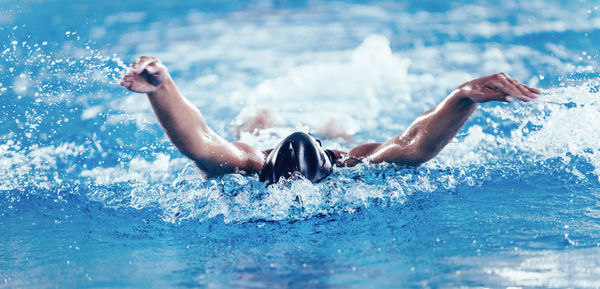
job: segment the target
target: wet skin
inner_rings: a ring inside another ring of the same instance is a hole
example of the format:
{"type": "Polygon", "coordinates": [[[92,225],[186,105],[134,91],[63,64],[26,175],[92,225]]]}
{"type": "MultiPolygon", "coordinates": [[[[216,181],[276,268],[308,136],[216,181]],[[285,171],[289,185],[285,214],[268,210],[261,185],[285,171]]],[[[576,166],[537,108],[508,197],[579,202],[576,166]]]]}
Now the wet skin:
{"type": "MultiPolygon", "coordinates": [[[[229,142],[208,127],[200,111],[187,100],[178,90],[166,67],[156,58],[143,56],[132,63],[119,84],[131,91],[146,94],[160,123],[170,139],[182,154],[193,160],[207,178],[236,172],[253,173],[260,172],[270,151],[263,152],[247,144],[239,142],[229,142]]],[[[499,73],[471,80],[459,86],[446,97],[441,103],[417,117],[405,131],[383,143],[369,143],[356,146],[348,152],[334,151],[338,159],[336,166],[352,166],[362,162],[378,163],[385,162],[411,166],[417,166],[435,157],[453,138],[461,129],[480,103],[492,101],[511,102],[517,100],[528,102],[537,98],[541,91],[525,85],[503,73],[499,73]]]]}

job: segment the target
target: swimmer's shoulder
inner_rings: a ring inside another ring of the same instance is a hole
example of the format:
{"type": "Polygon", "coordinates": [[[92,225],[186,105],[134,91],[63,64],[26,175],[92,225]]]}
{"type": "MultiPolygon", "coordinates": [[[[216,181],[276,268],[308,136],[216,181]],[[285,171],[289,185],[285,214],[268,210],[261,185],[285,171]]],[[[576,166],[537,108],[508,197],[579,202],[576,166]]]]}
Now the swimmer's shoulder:
{"type": "Polygon", "coordinates": [[[324,151],[328,154],[328,155],[333,164],[333,165],[341,167],[346,166],[343,161],[346,157],[347,156],[347,152],[333,149],[328,149],[324,151]]]}

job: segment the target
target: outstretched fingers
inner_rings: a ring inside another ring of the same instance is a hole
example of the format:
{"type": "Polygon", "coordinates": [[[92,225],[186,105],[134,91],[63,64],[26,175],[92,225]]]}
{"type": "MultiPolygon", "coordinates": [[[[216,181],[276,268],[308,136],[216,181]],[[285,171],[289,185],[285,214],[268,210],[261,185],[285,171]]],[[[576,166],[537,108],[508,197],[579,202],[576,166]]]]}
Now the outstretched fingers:
{"type": "Polygon", "coordinates": [[[499,80],[502,84],[503,90],[507,95],[504,101],[510,102],[516,98],[524,102],[528,102],[537,98],[537,94],[541,91],[527,86],[518,81],[511,78],[503,73],[499,73],[499,80]]]}
{"type": "Polygon", "coordinates": [[[537,95],[541,94],[543,92],[540,89],[534,88],[528,86],[523,84],[523,86],[527,88],[530,91],[537,95]]]}
{"type": "Polygon", "coordinates": [[[460,86],[458,91],[465,96],[478,103],[493,101],[511,102],[518,99],[524,102],[528,102],[537,98],[541,91],[537,89],[528,86],[518,81],[511,78],[503,72],[491,75],[485,76],[468,82],[460,86]]]}
{"type": "Polygon", "coordinates": [[[500,76],[494,83],[497,89],[504,93],[503,97],[499,100],[507,102],[512,102],[515,98],[520,100],[526,102],[530,101],[529,97],[525,96],[522,92],[505,77],[500,76]]]}
{"type": "Polygon", "coordinates": [[[508,81],[515,87],[519,90],[522,95],[523,96],[528,98],[528,100],[532,100],[537,98],[537,96],[533,93],[521,83],[513,79],[509,78],[506,80],[508,81]]]}
{"type": "Polygon", "coordinates": [[[510,78],[507,79],[514,85],[519,88],[520,92],[521,91],[527,96],[533,99],[537,98],[537,93],[538,95],[541,91],[537,90],[539,89],[532,88],[514,79],[510,78]]]}

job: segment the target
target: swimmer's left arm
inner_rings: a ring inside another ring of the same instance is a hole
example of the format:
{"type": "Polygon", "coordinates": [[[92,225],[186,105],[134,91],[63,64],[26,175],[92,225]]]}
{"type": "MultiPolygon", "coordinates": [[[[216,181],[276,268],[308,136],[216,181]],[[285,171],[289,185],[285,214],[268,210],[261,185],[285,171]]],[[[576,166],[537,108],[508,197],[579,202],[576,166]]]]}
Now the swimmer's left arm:
{"type": "Polygon", "coordinates": [[[460,130],[473,113],[479,103],[494,101],[511,102],[515,99],[528,102],[536,98],[540,91],[534,88],[529,87],[509,77],[503,73],[499,73],[470,81],[460,86],[434,108],[424,113],[413,122],[406,131],[384,143],[375,143],[360,145],[349,151],[345,164],[351,166],[363,160],[375,163],[386,162],[412,166],[417,166],[435,157],[452,139],[460,130]]]}

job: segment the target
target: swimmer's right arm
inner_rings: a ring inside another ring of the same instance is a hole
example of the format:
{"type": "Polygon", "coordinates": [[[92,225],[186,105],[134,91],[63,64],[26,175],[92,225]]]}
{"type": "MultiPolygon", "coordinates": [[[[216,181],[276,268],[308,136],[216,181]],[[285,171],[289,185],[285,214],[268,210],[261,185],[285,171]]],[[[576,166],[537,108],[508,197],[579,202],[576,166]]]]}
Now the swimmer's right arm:
{"type": "Polygon", "coordinates": [[[231,143],[217,134],[206,124],[200,111],[185,98],[179,91],[165,66],[157,58],[142,56],[136,62],[132,63],[119,84],[133,92],[146,93],[156,115],[163,128],[172,142],[182,154],[193,160],[200,170],[208,177],[212,177],[234,172],[240,172],[253,173],[261,170],[266,156],[262,152],[244,143],[231,143]]]}

